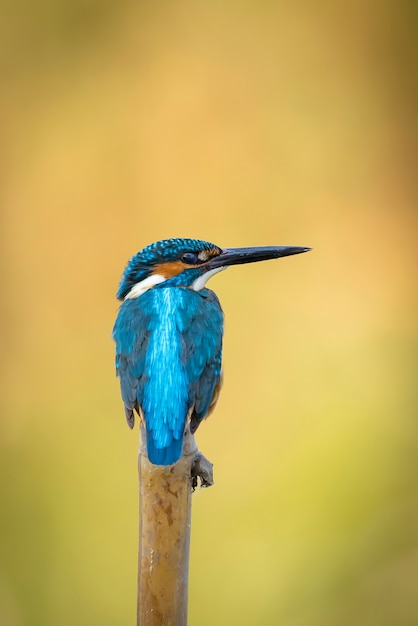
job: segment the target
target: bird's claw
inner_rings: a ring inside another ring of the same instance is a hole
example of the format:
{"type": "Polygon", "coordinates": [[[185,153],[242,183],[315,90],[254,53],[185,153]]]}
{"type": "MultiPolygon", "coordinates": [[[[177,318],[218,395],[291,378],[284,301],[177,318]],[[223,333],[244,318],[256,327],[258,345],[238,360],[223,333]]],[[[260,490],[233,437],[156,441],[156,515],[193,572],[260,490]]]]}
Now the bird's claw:
{"type": "Polygon", "coordinates": [[[194,458],[191,469],[191,480],[192,492],[199,486],[199,478],[200,480],[200,488],[212,486],[214,484],[213,477],[213,465],[201,452],[197,451],[194,458]]]}

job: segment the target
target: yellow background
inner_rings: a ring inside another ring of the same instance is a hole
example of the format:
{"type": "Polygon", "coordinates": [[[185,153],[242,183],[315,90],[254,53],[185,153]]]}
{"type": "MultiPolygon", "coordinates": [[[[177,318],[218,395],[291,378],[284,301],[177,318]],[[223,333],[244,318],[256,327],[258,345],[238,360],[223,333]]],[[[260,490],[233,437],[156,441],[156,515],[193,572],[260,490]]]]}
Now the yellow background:
{"type": "Polygon", "coordinates": [[[181,0],[177,2],[9,0],[4,3],[0,42],[2,63],[2,290],[0,626],[116,626],[135,623],[137,524],[137,432],[127,429],[114,370],[111,330],[118,307],[114,294],[127,258],[152,241],[173,236],[203,238],[223,246],[268,245],[312,245],[310,254],[230,270],[211,280],[226,313],[224,360],[225,384],[216,412],[198,431],[199,448],[215,463],[215,487],[194,495],[190,579],[190,624],[289,626],[407,626],[417,624],[418,538],[416,368],[416,208],[413,195],[414,80],[416,23],[412,2],[391,0],[293,2],[181,0]]]}

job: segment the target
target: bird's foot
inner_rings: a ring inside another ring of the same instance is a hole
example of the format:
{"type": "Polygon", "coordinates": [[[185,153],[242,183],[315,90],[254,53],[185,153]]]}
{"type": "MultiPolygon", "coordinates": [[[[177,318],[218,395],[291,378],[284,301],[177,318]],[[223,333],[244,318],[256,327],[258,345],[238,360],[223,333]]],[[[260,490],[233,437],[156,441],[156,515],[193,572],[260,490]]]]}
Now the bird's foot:
{"type": "Polygon", "coordinates": [[[191,470],[191,480],[192,492],[199,486],[200,488],[212,486],[214,484],[213,477],[213,465],[201,452],[197,451],[194,457],[191,470]],[[200,480],[200,486],[199,483],[199,478],[200,480]]]}

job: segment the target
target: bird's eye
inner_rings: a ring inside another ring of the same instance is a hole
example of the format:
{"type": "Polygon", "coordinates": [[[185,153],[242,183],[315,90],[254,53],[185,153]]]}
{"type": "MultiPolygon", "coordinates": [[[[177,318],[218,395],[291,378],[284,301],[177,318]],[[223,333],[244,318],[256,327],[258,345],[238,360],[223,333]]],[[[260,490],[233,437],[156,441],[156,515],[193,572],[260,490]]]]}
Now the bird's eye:
{"type": "Polygon", "coordinates": [[[181,259],[183,263],[190,264],[198,264],[199,260],[197,254],[191,252],[187,252],[185,253],[184,253],[181,259]]]}

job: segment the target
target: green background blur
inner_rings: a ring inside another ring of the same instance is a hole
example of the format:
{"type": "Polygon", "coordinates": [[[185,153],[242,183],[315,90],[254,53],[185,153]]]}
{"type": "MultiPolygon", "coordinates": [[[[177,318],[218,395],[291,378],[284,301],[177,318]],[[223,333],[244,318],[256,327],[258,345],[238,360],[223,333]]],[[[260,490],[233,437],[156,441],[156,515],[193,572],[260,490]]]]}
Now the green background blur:
{"type": "Polygon", "coordinates": [[[414,204],[413,140],[415,135],[414,54],[417,22],[414,2],[375,0],[344,2],[191,1],[142,3],[125,0],[5,0],[0,28],[2,71],[2,306],[0,582],[0,626],[121,626],[135,623],[137,524],[137,432],[127,429],[114,370],[111,330],[118,307],[114,294],[127,258],[152,241],[173,236],[204,238],[223,246],[266,245],[312,245],[314,252],[274,262],[234,268],[211,280],[226,313],[224,360],[225,384],[216,412],[198,431],[199,448],[215,463],[215,487],[194,495],[190,581],[190,625],[411,626],[418,623],[418,492],[416,373],[416,208],[414,204]]]}

